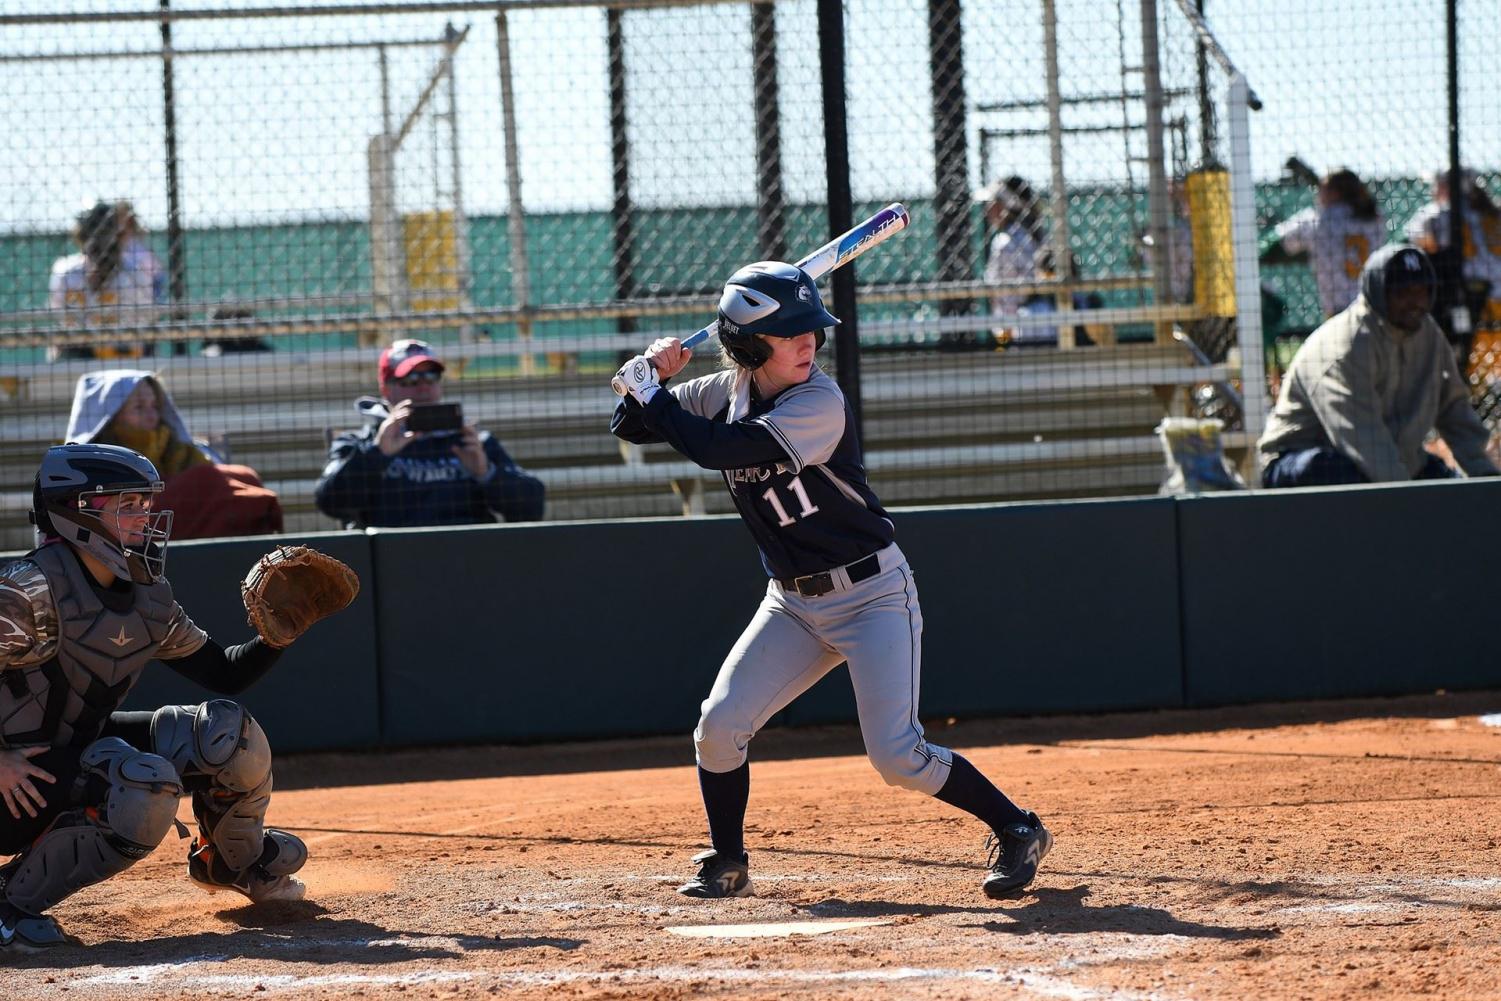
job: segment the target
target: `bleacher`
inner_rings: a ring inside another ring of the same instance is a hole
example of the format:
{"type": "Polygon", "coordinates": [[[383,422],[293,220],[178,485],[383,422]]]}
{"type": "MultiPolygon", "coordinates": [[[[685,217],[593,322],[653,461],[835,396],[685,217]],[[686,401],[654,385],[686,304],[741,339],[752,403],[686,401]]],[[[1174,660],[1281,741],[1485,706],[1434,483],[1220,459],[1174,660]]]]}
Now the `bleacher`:
{"type": "MultiPolygon", "coordinates": [[[[1153,429],[1165,414],[1187,412],[1189,387],[1233,378],[1225,366],[1203,366],[1181,345],[1131,344],[1066,351],[1033,347],[1002,352],[880,352],[862,357],[865,453],[873,486],[888,506],[1154,493],[1164,477],[1162,451],[1153,429]]],[[[464,403],[466,417],[495,434],[516,460],[548,484],[547,518],[562,520],[711,513],[730,510],[717,473],[698,468],[664,446],[624,447],[606,431],[614,399],[601,372],[521,376],[465,373],[488,349],[480,345],[444,351],[450,369],[446,397],[464,403]]],[[[349,350],[152,359],[192,431],[226,449],[230,461],[250,465],[281,497],[288,531],[328,530],[337,526],[313,507],[313,489],[332,433],[359,426],[352,400],[375,390],[370,351],[349,350]]],[[[42,450],[62,437],[77,375],[93,365],[11,366],[0,374],[0,411],[8,431],[0,445],[0,549],[27,549],[30,481],[42,450]]],[[[1225,441],[1233,456],[1248,444],[1232,432],[1225,441]]],[[[711,370],[708,358],[695,361],[683,378],[711,370]]]]}

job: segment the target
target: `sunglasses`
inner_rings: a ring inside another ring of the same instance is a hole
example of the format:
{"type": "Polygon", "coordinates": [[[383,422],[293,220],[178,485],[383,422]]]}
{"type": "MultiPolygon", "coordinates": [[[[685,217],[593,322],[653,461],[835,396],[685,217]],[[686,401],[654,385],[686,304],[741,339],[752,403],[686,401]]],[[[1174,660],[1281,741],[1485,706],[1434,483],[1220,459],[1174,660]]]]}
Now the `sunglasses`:
{"type": "Polygon", "coordinates": [[[440,381],[443,374],[441,370],[428,369],[413,371],[400,378],[392,380],[396,385],[409,388],[424,384],[432,384],[440,381]]]}

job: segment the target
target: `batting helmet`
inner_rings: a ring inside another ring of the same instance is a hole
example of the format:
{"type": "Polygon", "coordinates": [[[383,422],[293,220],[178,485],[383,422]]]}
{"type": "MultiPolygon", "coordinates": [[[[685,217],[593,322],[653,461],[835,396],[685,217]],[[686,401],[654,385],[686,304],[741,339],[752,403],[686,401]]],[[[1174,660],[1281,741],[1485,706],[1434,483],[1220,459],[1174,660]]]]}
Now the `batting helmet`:
{"type": "Polygon", "coordinates": [[[771,355],[771,349],[760,337],[792,338],[813,330],[817,335],[817,346],[821,347],[825,340],[824,328],[841,323],[824,308],[816,284],[808,274],[796,266],[777,261],[764,261],[745,266],[733,274],[726,284],[718,309],[718,336],[727,353],[739,365],[752,370],[761,367],[771,355]]]}
{"type": "Polygon", "coordinates": [[[1365,263],[1361,276],[1361,291],[1373,310],[1384,319],[1388,319],[1388,297],[1390,292],[1398,288],[1418,284],[1426,285],[1429,295],[1429,311],[1431,311],[1437,290],[1437,275],[1429,256],[1416,246],[1404,243],[1386,245],[1372,253],[1365,263]]]}
{"type": "Polygon", "coordinates": [[[145,457],[125,447],[98,444],[66,444],[48,448],[34,480],[31,519],[43,535],[58,538],[104,563],[116,576],[146,585],[162,579],[172,518],[170,510],[149,513],[141,542],[132,545],[118,536],[118,526],[108,524],[96,505],[110,496],[129,493],[158,494],[164,486],[154,465],[145,457]]]}

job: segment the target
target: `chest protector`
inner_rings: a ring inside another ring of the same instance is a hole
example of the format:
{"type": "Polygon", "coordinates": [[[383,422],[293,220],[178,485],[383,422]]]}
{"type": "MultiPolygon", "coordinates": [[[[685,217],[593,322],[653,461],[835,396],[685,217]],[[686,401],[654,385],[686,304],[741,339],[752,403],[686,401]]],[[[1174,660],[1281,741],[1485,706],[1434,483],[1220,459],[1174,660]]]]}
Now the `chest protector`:
{"type": "Polygon", "coordinates": [[[131,605],[123,612],[110,611],[98,597],[78,559],[62,543],[43,547],[27,557],[45,576],[55,609],[58,633],[56,654],[44,663],[0,673],[0,736],[7,745],[44,744],[82,748],[96,740],[110,713],[118,709],[167,634],[175,607],[170,586],[164,581],[149,585],[133,585],[131,605]]]}

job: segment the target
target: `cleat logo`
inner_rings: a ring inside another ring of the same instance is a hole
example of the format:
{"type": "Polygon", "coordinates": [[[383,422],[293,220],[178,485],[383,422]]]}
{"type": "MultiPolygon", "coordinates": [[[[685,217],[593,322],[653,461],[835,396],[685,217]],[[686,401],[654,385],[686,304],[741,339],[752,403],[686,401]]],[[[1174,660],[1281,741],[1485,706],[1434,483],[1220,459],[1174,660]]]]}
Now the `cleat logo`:
{"type": "Polygon", "coordinates": [[[731,893],[735,888],[738,881],[735,873],[731,872],[724,872],[716,879],[720,885],[721,892],[727,895],[731,893]]]}
{"type": "Polygon", "coordinates": [[[1026,861],[1034,865],[1039,865],[1041,860],[1040,847],[1040,842],[1034,841],[1028,847],[1025,858],[1026,861]]]}
{"type": "Polygon", "coordinates": [[[9,946],[15,938],[15,930],[10,926],[0,922],[0,947],[9,946]]]}

